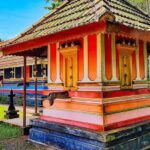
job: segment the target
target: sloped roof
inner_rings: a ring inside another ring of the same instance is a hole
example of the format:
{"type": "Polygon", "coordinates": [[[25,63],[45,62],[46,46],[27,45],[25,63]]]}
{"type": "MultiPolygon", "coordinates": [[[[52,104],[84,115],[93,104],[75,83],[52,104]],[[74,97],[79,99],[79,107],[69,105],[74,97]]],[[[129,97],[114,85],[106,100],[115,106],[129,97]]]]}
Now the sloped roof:
{"type": "Polygon", "coordinates": [[[148,31],[150,30],[150,17],[139,9],[131,4],[126,0],[68,0],[63,3],[60,7],[56,9],[52,12],[45,16],[39,21],[33,25],[27,30],[18,36],[13,40],[9,43],[9,45],[19,43],[37,38],[59,32],[60,31],[66,30],[84,25],[96,22],[106,13],[111,13],[114,17],[116,22],[123,24],[127,26],[132,27],[143,30],[148,31]]]}
{"type": "MultiPolygon", "coordinates": [[[[9,56],[4,56],[0,58],[0,69],[15,67],[20,67],[24,65],[24,60],[22,56],[15,56],[7,55],[9,56]]],[[[31,57],[27,57],[27,65],[34,65],[35,63],[35,59],[31,57]]],[[[44,64],[47,64],[48,62],[47,58],[41,60],[39,59],[38,58],[37,64],[42,64],[40,63],[44,64]]]]}

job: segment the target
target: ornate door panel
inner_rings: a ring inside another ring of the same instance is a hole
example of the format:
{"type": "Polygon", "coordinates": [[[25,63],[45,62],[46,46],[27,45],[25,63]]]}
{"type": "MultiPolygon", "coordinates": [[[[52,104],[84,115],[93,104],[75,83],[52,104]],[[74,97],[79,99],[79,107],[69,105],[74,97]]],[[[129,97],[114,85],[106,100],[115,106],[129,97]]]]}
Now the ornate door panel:
{"type": "Polygon", "coordinates": [[[120,59],[119,63],[120,61],[119,65],[120,63],[120,83],[121,89],[131,89],[133,87],[132,82],[132,55],[133,51],[135,51],[137,47],[136,46],[132,46],[119,44],[116,46],[119,48],[117,48],[119,51],[119,55],[120,53],[119,58],[120,56],[119,61],[120,59]]]}
{"type": "Polygon", "coordinates": [[[69,48],[70,47],[62,49],[59,51],[62,53],[64,61],[64,89],[67,90],[76,90],[77,88],[77,53],[78,47],[73,47],[69,48]]]}
{"type": "Polygon", "coordinates": [[[73,63],[73,58],[71,56],[67,56],[69,57],[65,58],[65,83],[66,81],[65,86],[67,88],[72,88],[73,86],[74,75],[73,77],[74,70],[73,63]]]}
{"type": "Polygon", "coordinates": [[[132,88],[132,84],[131,69],[131,53],[123,53],[121,54],[120,55],[120,70],[121,84],[121,88],[123,89],[127,89],[132,88]]]}

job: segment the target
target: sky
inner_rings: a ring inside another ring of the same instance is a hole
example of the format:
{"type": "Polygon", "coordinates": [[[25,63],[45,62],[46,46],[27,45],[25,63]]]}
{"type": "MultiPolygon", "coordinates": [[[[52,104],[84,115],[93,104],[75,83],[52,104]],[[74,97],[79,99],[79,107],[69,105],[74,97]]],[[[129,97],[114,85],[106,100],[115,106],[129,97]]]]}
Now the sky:
{"type": "Polygon", "coordinates": [[[46,4],[44,0],[0,0],[0,38],[4,40],[7,40],[14,37],[29,27],[37,21],[43,16],[49,12],[49,11],[44,9],[44,6],[46,6],[46,4]]]}

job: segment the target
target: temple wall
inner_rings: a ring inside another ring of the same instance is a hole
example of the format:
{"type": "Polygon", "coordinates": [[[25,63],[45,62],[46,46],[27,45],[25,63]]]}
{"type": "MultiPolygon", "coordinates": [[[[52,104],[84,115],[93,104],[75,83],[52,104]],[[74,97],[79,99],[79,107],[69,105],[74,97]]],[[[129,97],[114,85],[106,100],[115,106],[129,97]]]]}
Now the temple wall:
{"type": "MultiPolygon", "coordinates": [[[[116,46],[116,38],[119,38],[114,34],[107,34],[100,33],[96,34],[88,35],[82,38],[78,39],[77,39],[81,44],[78,51],[78,90],[83,90],[85,86],[84,87],[80,86],[83,83],[102,83],[100,82],[109,83],[116,83],[116,89],[117,91],[120,84],[119,51],[116,46]]],[[[140,40],[136,42],[137,44],[137,49],[133,52],[132,57],[132,79],[135,84],[133,86],[134,88],[139,87],[138,83],[135,81],[145,81],[147,78],[147,55],[146,42],[140,40]]],[[[56,83],[56,84],[65,82],[64,81],[64,62],[62,54],[58,53],[59,41],[58,43],[54,43],[49,45],[49,59],[48,57],[49,63],[49,70],[48,83],[56,83]]],[[[107,87],[103,87],[104,91],[107,87]]],[[[95,88],[96,91],[99,88],[95,88]]]]}
{"type": "MultiPolygon", "coordinates": [[[[120,80],[120,76],[119,59],[119,51],[116,46],[116,38],[118,38],[116,35],[112,34],[105,34],[104,37],[105,41],[104,42],[104,55],[103,60],[104,64],[105,72],[103,75],[104,80],[102,81],[118,81],[120,80]]],[[[137,81],[146,80],[147,78],[147,48],[146,46],[147,42],[139,40],[136,41],[137,45],[137,49],[132,53],[132,79],[133,81],[137,81]]]]}
{"type": "MultiPolygon", "coordinates": [[[[76,40],[80,41],[80,45],[81,44],[78,50],[78,81],[81,82],[92,82],[96,81],[98,76],[97,73],[97,64],[100,65],[97,59],[97,50],[98,52],[97,46],[98,48],[97,40],[98,36],[95,34],[87,36],[76,40]]],[[[54,43],[49,45],[49,61],[50,67],[49,72],[50,70],[49,82],[57,83],[61,83],[64,81],[63,70],[63,59],[61,54],[59,54],[58,49],[57,51],[59,43],[54,43]]]]}
{"type": "Polygon", "coordinates": [[[104,58],[105,66],[105,73],[103,78],[105,83],[103,87],[103,101],[104,119],[105,129],[103,130],[109,130],[115,128],[117,128],[128,125],[133,124],[147,120],[150,118],[149,114],[150,110],[150,106],[149,101],[150,100],[149,95],[150,90],[148,89],[147,76],[147,60],[148,62],[147,55],[147,42],[141,40],[137,40],[136,42],[137,48],[132,52],[131,57],[131,70],[132,88],[121,89],[120,83],[121,79],[120,75],[120,65],[119,61],[120,49],[119,50],[117,46],[115,48],[115,45],[119,37],[117,36],[106,34],[104,38],[105,38],[104,48],[105,50],[104,58]],[[112,78],[115,77],[114,79],[112,78]]]}
{"type": "MultiPolygon", "coordinates": [[[[150,90],[146,87],[148,87],[146,80],[147,80],[147,44],[145,41],[137,40],[135,48],[131,55],[131,72],[132,88],[121,89],[120,64],[120,49],[118,49],[117,43],[120,37],[114,34],[96,33],[98,34],[93,34],[87,35],[79,39],[81,45],[78,50],[78,73],[77,90],[69,92],[71,98],[63,100],[61,99],[57,99],[52,107],[49,105],[49,101],[45,100],[42,105],[47,109],[44,109],[41,119],[59,122],[88,128],[96,130],[108,130],[112,129],[143,121],[150,118],[149,113],[150,112],[149,95],[150,90]]],[[[62,54],[58,50],[60,43],[54,43],[49,45],[48,55],[49,65],[49,74],[48,78],[49,84],[49,90],[64,90],[63,84],[64,80],[64,63],[62,54]]]]}

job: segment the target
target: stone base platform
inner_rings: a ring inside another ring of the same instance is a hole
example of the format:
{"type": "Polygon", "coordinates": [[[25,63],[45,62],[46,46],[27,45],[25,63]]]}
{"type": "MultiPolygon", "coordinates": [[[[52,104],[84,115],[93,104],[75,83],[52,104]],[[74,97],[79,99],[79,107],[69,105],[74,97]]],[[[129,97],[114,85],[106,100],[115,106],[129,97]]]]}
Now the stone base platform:
{"type": "Polygon", "coordinates": [[[35,120],[31,120],[32,129],[30,129],[29,141],[30,140],[39,143],[49,145],[56,145],[60,147],[60,149],[67,150],[140,150],[149,146],[150,144],[150,121],[148,121],[137,124],[123,128],[120,128],[116,130],[114,130],[103,132],[98,132],[91,130],[89,130],[82,128],[66,125],[57,123],[44,121],[39,119],[33,119],[35,120]]]}

